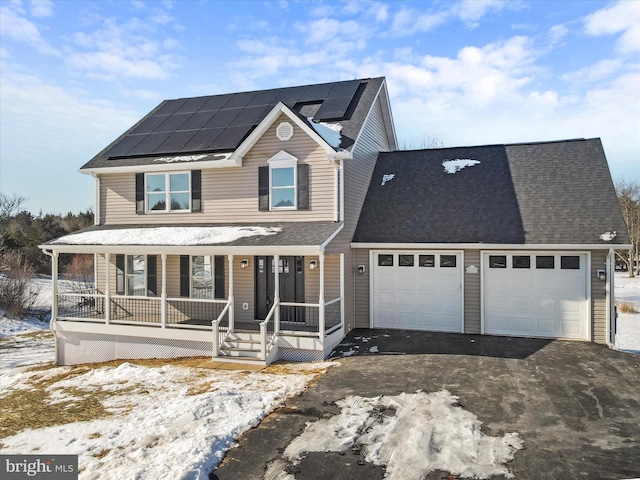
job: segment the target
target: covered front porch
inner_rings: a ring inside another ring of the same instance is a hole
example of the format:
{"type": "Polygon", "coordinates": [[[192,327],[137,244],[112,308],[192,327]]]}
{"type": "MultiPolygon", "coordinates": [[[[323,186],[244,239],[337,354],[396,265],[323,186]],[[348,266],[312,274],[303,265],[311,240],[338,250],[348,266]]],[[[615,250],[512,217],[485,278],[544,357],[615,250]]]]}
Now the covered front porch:
{"type": "Polygon", "coordinates": [[[216,360],[270,363],[278,359],[309,361],[323,360],[344,335],[344,254],[325,254],[321,246],[277,246],[225,247],[217,245],[106,245],[48,244],[41,247],[52,259],[53,297],[51,325],[56,338],[58,364],[72,364],[130,358],[167,358],[183,356],[211,355],[216,360]],[[94,276],[91,285],[81,285],[59,279],[59,259],[62,254],[91,254],[94,261],[94,276]]]}

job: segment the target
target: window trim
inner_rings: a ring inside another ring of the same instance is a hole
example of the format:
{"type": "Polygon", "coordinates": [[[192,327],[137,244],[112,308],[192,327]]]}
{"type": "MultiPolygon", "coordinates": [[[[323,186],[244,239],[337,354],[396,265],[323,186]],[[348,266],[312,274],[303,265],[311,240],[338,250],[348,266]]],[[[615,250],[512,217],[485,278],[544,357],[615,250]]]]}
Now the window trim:
{"type": "Polygon", "coordinates": [[[269,167],[269,211],[275,211],[298,210],[298,159],[283,150],[269,159],[268,161],[269,167]],[[293,186],[285,186],[273,187],[273,170],[278,169],[283,169],[285,168],[291,168],[293,171],[293,186]],[[293,206],[284,206],[278,207],[273,205],[274,199],[273,191],[280,189],[290,189],[293,188],[293,206]]]}
{"type": "Polygon", "coordinates": [[[144,198],[145,214],[157,214],[176,213],[181,214],[193,212],[193,194],[191,172],[192,171],[188,170],[186,171],[164,172],[148,172],[144,174],[144,198]],[[148,179],[149,176],[160,176],[164,174],[165,180],[165,203],[167,208],[163,210],[151,210],[149,207],[149,194],[152,193],[147,191],[148,179]],[[174,210],[170,209],[172,193],[187,193],[189,205],[187,209],[174,210]],[[187,174],[187,183],[188,189],[173,192],[170,187],[170,180],[172,175],[183,175],[187,174]]]}

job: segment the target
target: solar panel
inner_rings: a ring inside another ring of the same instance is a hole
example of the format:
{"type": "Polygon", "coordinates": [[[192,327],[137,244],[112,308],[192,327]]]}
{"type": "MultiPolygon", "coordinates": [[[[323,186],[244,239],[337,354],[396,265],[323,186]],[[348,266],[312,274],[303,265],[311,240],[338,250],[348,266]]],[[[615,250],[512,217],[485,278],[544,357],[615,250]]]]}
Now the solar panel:
{"type": "Polygon", "coordinates": [[[233,126],[225,128],[223,131],[209,147],[209,149],[234,150],[246,136],[253,127],[250,125],[246,125],[242,126],[233,126]]]}
{"type": "Polygon", "coordinates": [[[292,106],[298,102],[299,97],[303,94],[306,87],[301,86],[299,87],[295,87],[283,89],[281,91],[278,95],[274,104],[274,105],[280,102],[284,103],[285,105],[292,106]]]}
{"type": "Polygon", "coordinates": [[[360,80],[350,80],[352,81],[338,82],[333,84],[326,98],[331,98],[348,97],[353,98],[360,84],[360,80]]]}
{"type": "Polygon", "coordinates": [[[172,132],[176,131],[192,114],[188,113],[178,114],[177,113],[166,117],[166,120],[162,123],[153,131],[150,133],[172,132]]]}
{"type": "Polygon", "coordinates": [[[128,135],[121,140],[115,145],[105,153],[105,156],[110,157],[124,156],[134,147],[144,139],[147,135],[128,135]]]}
{"type": "Polygon", "coordinates": [[[175,100],[170,100],[165,103],[162,107],[153,114],[155,115],[168,115],[172,114],[185,103],[186,103],[187,99],[177,99],[175,100]]]}
{"type": "Polygon", "coordinates": [[[230,125],[234,126],[247,125],[257,125],[269,107],[264,105],[262,106],[250,106],[243,108],[240,112],[233,120],[230,125]]]}
{"type": "Polygon", "coordinates": [[[315,115],[313,120],[323,120],[338,119],[343,117],[351,102],[352,97],[341,97],[337,98],[331,98],[325,99],[315,115]]]}
{"type": "Polygon", "coordinates": [[[181,147],[180,152],[193,152],[204,151],[208,149],[209,145],[213,143],[225,128],[212,128],[210,129],[203,129],[197,132],[181,147]]]}
{"type": "Polygon", "coordinates": [[[186,101],[182,106],[177,109],[175,113],[193,113],[199,110],[209,99],[209,97],[194,97],[196,98],[191,98],[186,101]]]}
{"type": "Polygon", "coordinates": [[[297,101],[299,102],[311,102],[325,99],[331,88],[332,84],[321,84],[315,85],[307,86],[304,92],[297,101]]]}
{"type": "Polygon", "coordinates": [[[196,131],[190,130],[192,131],[179,131],[172,134],[162,143],[155,149],[153,153],[171,153],[180,151],[185,144],[195,135],[196,131]]]}
{"type": "Polygon", "coordinates": [[[232,95],[228,102],[224,105],[224,109],[233,108],[241,108],[249,105],[253,97],[255,96],[256,92],[246,92],[242,93],[237,93],[232,95]]]}
{"type": "Polygon", "coordinates": [[[198,130],[204,127],[209,120],[216,114],[212,111],[204,111],[202,112],[196,112],[179,127],[178,130],[198,130]]]}
{"type": "Polygon", "coordinates": [[[239,114],[241,109],[237,108],[233,109],[224,109],[220,110],[205,124],[205,128],[225,127],[229,125],[235,117],[239,114]]]}
{"type": "Polygon", "coordinates": [[[283,89],[270,89],[272,90],[259,91],[252,99],[249,105],[252,106],[258,106],[262,105],[266,106],[271,105],[275,105],[277,102],[276,98],[283,89]]]}
{"type": "Polygon", "coordinates": [[[168,133],[153,133],[148,135],[139,143],[126,154],[127,156],[140,155],[145,155],[153,153],[157,147],[163,143],[172,134],[168,133]]]}
{"type": "Polygon", "coordinates": [[[222,95],[218,95],[210,97],[205,104],[201,107],[199,111],[216,111],[223,107],[229,100],[234,94],[224,94],[222,95]]]}
{"type": "Polygon", "coordinates": [[[165,121],[169,117],[166,115],[155,115],[148,118],[132,131],[130,134],[147,134],[153,132],[159,125],[165,121]]]}

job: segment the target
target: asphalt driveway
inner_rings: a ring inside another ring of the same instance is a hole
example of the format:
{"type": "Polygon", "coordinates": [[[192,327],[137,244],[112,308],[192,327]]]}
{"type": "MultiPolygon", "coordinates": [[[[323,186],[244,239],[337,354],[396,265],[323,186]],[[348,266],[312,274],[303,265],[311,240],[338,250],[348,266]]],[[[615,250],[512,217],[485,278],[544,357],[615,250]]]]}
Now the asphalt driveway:
{"type": "MultiPolygon", "coordinates": [[[[476,415],[482,423],[482,432],[494,436],[517,431],[525,446],[517,452],[507,468],[519,479],[627,479],[640,477],[640,356],[618,352],[590,343],[407,331],[355,330],[345,338],[332,357],[342,364],[330,369],[300,396],[290,400],[286,406],[270,415],[256,428],[244,434],[210,478],[218,480],[263,479],[268,467],[283,456],[284,449],[304,430],[307,423],[336,415],[340,409],[333,403],[350,395],[371,397],[446,390],[459,397],[459,405],[476,415]]],[[[384,478],[386,468],[366,462],[360,449],[356,446],[347,452],[310,453],[296,466],[284,462],[280,473],[270,475],[268,480],[275,480],[287,473],[299,480],[351,480],[384,478]]],[[[458,478],[444,471],[433,471],[425,479],[451,479],[458,478]]]]}

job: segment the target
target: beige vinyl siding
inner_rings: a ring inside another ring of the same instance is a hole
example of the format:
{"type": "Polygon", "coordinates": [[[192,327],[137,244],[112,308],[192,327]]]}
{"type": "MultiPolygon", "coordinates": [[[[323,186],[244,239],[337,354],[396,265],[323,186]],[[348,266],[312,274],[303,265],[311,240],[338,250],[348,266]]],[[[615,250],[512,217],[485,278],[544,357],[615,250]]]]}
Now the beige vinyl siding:
{"type": "Polygon", "coordinates": [[[356,328],[370,328],[370,274],[371,270],[369,262],[370,260],[370,251],[363,249],[354,249],[354,270],[355,274],[354,289],[354,306],[355,308],[354,321],[351,325],[356,328]],[[358,275],[357,270],[358,265],[365,265],[365,272],[358,275]]]}
{"type": "Polygon", "coordinates": [[[591,256],[591,304],[592,326],[593,324],[592,337],[594,342],[606,345],[607,341],[606,316],[607,316],[606,287],[606,282],[597,278],[597,270],[602,270],[606,268],[606,261],[607,251],[592,251],[591,256]]]}
{"type": "MultiPolygon", "coordinates": [[[[335,169],[318,143],[295,125],[293,137],[287,141],[281,141],[275,136],[276,125],[289,117],[279,117],[244,158],[242,167],[202,170],[202,213],[167,212],[139,215],[135,214],[135,174],[101,174],[101,224],[166,224],[259,222],[302,221],[332,221],[335,217],[334,182],[335,169]],[[268,159],[282,150],[298,158],[298,163],[309,164],[309,210],[261,212],[258,209],[258,166],[268,166],[268,159]]],[[[197,162],[186,164],[185,168],[197,169],[197,162]]]]}
{"type": "Polygon", "coordinates": [[[464,333],[473,334],[479,334],[481,331],[481,292],[480,283],[481,262],[479,250],[466,250],[464,253],[464,333]],[[477,268],[477,273],[467,273],[467,267],[474,266],[477,268]]]}

